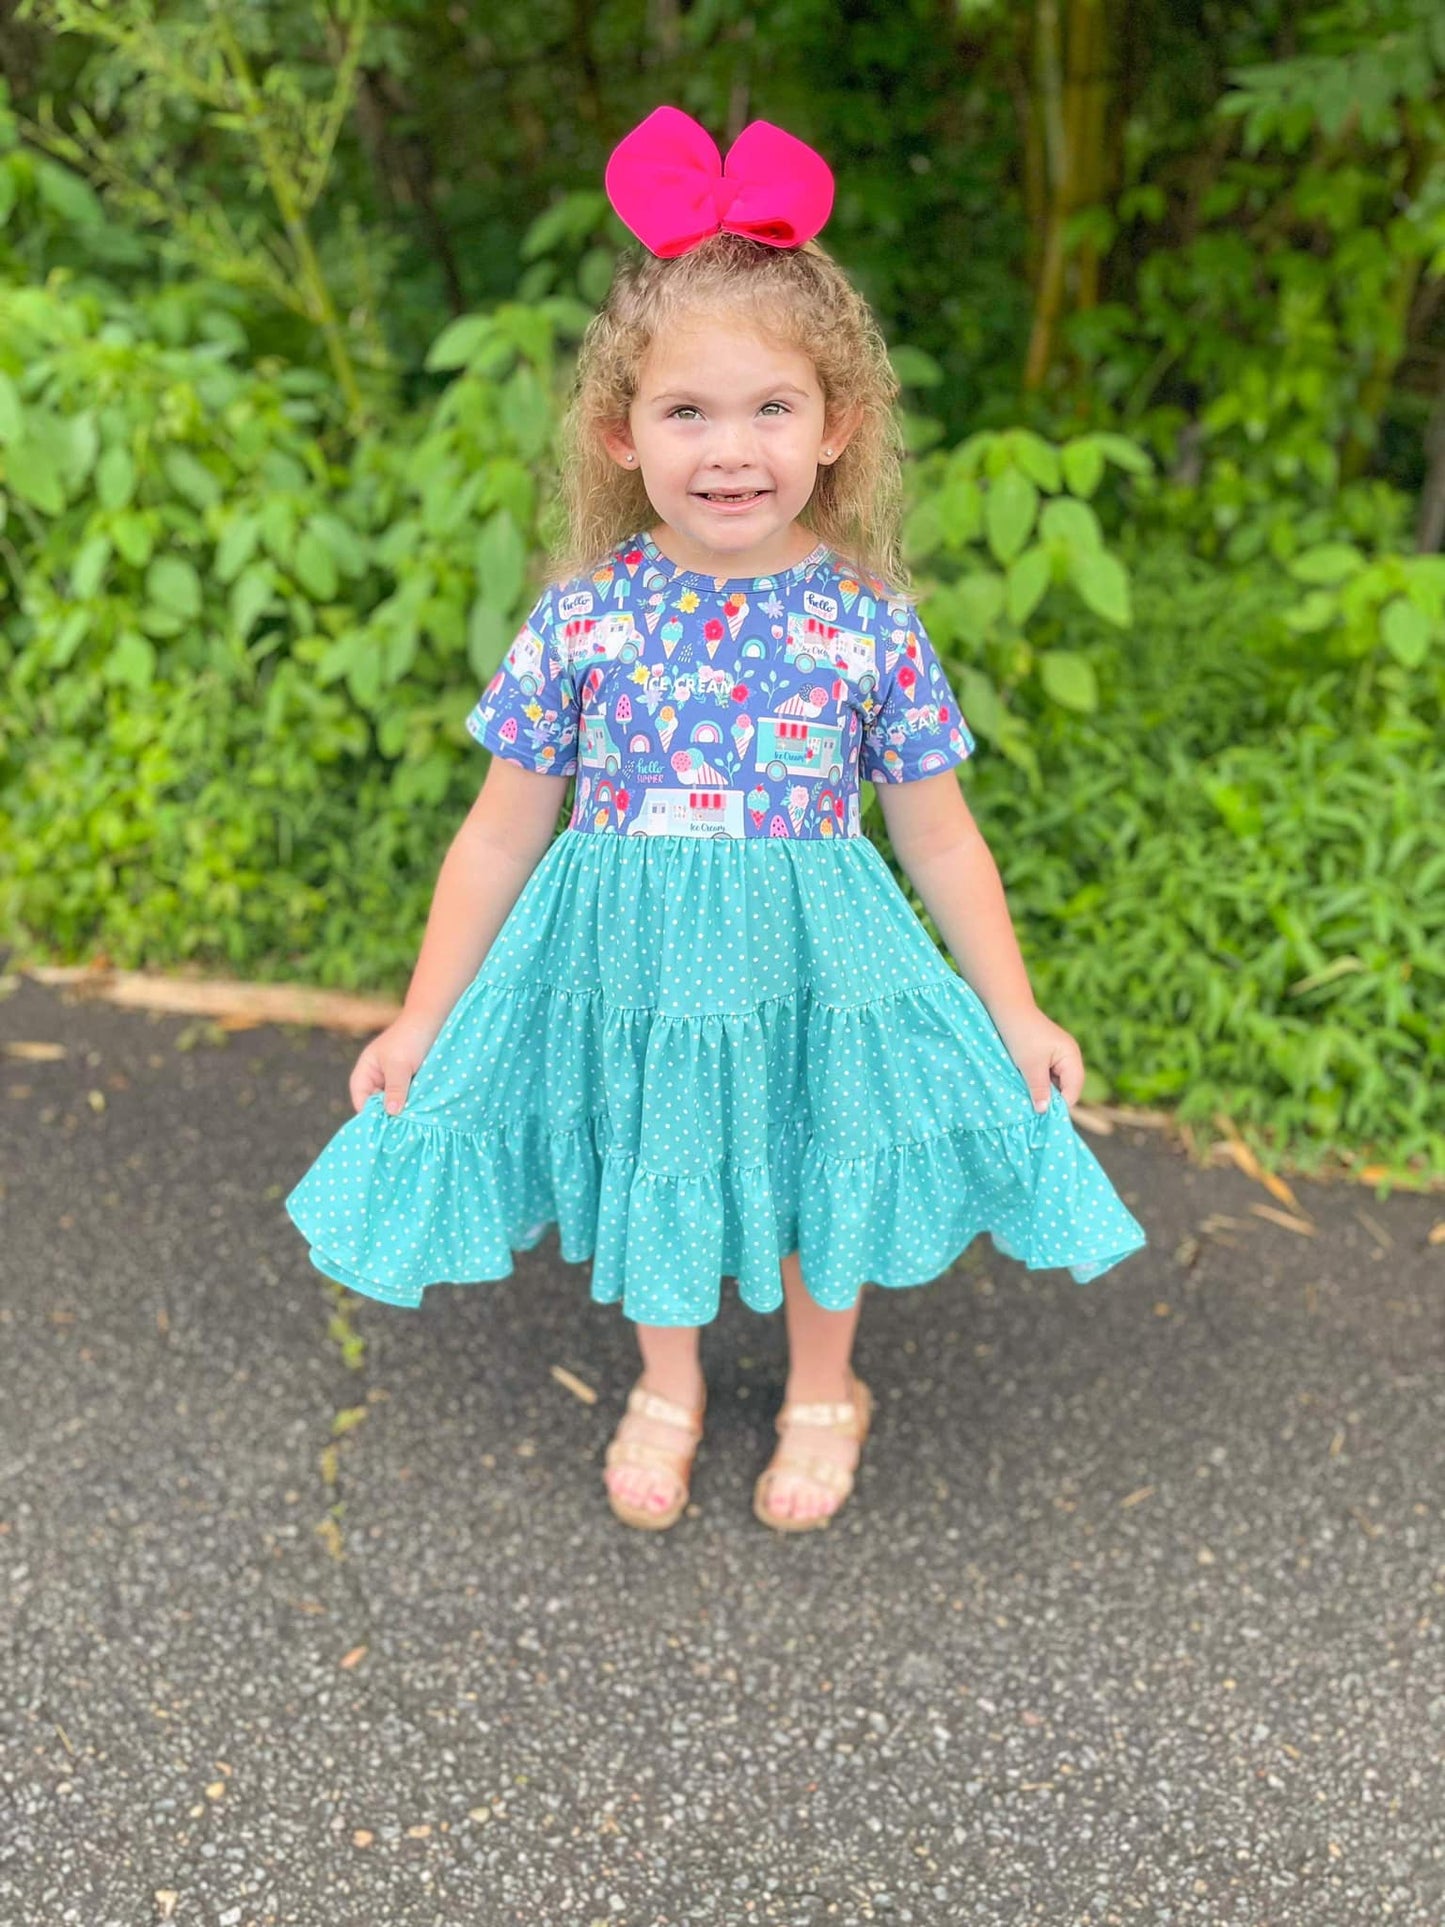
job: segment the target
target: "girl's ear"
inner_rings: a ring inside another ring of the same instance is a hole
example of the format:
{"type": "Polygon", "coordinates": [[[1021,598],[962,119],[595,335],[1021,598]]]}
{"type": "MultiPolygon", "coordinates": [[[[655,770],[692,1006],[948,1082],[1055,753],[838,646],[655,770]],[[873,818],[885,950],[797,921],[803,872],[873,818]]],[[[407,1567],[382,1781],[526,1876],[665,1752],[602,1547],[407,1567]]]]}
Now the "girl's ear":
{"type": "Polygon", "coordinates": [[[629,425],[625,422],[618,426],[601,430],[601,438],[609,454],[617,464],[637,472],[638,458],[629,425]]]}
{"type": "Polygon", "coordinates": [[[828,464],[836,461],[861,424],[864,410],[860,404],[827,421],[821,445],[820,460],[828,464]]]}

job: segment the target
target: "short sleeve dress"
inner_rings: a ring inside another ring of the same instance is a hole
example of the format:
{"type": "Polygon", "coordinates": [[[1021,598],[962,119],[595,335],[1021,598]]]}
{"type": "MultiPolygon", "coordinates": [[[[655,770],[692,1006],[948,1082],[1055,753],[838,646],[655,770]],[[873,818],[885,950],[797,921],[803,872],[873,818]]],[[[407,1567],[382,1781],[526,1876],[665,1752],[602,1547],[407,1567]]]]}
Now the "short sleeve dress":
{"type": "Polygon", "coordinates": [[[930,937],[860,823],[860,784],[916,781],[957,767],[976,746],[917,610],[824,546],[772,577],[715,578],[680,569],[641,531],[581,576],[545,589],[465,721],[491,755],[574,781],[570,819],[533,870],[474,979],[454,1005],[395,1117],[377,1092],[339,1129],[285,1201],[318,1269],[356,1291],[394,1305],[417,1306],[430,1283],[498,1280],[555,1225],[563,1259],[591,1265],[590,1296],[647,1325],[702,1325],[717,1317],[725,1278],[756,1312],[782,1306],[780,1259],[796,1249],[806,1289],[823,1308],[850,1308],[864,1283],[903,1288],[938,1279],[980,1234],[1030,1269],[1065,1268],[1084,1284],[1147,1242],[1076,1128],[1058,1091],[1039,1114],[983,1003],[930,937]]]}

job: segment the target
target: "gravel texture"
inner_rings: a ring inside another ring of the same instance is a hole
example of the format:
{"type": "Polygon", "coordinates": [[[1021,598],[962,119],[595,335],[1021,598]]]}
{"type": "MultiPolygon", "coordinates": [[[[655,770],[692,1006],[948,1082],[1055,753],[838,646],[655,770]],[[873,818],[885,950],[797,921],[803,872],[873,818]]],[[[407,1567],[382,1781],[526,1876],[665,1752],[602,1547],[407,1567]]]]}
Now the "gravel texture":
{"type": "Polygon", "coordinates": [[[1013,1265],[981,1243],[942,1281],[867,1298],[855,1360],[878,1402],[853,1501],[824,1533],[770,1536],[748,1509],[783,1383],[783,1323],[726,1300],[703,1342],[711,1399],[690,1514],[668,1535],[628,1533],[605,1508],[601,1456],[637,1367],[631,1329],[545,1241],[505,1282],[435,1289],[414,1313],[346,1295],[314,1273],[280,1200],[344,1115],[357,1041],[276,1026],[226,1036],[202,1022],[134,1013],[23,980],[0,1004],[0,1039],[63,1043],[59,1061],[0,1056],[0,1516],[5,1686],[0,1705],[0,1919],[9,1927],[274,1927],[642,1927],[966,1923],[966,1927],[1441,1927],[1445,1920],[1445,1246],[1427,1243],[1445,1200],[1298,1185],[1319,1235],[1305,1238],[1253,1213],[1267,1193],[1130,1130],[1090,1141],[1151,1238],[1151,1249],[1090,1286],[1013,1265]],[[597,1390],[591,1405],[552,1375],[555,1365],[597,1390]]]}

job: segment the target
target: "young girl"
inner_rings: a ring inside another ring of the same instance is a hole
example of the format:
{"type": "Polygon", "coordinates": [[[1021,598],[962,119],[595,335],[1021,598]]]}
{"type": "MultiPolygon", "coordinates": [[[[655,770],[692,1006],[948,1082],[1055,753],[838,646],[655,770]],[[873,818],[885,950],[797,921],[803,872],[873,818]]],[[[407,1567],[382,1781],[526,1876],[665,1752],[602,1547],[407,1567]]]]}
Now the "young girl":
{"type": "Polygon", "coordinates": [[[784,1532],[823,1526],[849,1493],[872,1398],[849,1364],[865,1282],[900,1289],[938,1278],[983,1230],[1008,1256],[1088,1282],[1146,1242],[1068,1115],[1084,1081],[1078,1045],[1035,1006],[992,857],[966,808],[955,769],[976,747],[915,608],[899,585],[900,442],[888,354],[866,304],[814,237],[830,213],[833,177],[816,153],[779,129],[754,121],[720,163],[717,147],[690,117],[661,106],[617,147],[606,172],[612,204],[639,239],[584,337],[565,437],[566,552],[466,722],[492,758],[478,799],[446,856],[403,1014],[361,1052],[349,1085],[355,1110],[285,1202],[320,1271],[383,1303],[417,1306],[428,1283],[498,1280],[556,1224],[564,1260],[592,1263],[590,1295],[635,1323],[643,1369],[607,1454],[606,1489],[619,1519],[652,1530],[683,1512],[705,1401],[698,1335],[717,1315],[725,1275],[754,1312],[784,1309],[790,1357],[776,1456],[755,1487],[756,1516],[784,1532]],[[859,825],[860,778],[874,782],[892,847],[960,967],[946,962],[859,825]],[[554,836],[564,788],[576,776],[567,828],[554,836]]]}

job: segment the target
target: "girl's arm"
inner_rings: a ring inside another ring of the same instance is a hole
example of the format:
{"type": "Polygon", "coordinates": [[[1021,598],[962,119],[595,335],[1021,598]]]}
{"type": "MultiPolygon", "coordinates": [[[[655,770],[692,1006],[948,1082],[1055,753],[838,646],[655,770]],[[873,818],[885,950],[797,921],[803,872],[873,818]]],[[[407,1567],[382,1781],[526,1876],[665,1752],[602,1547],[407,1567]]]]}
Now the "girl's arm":
{"type": "Polygon", "coordinates": [[[877,785],[878,800],[893,849],[964,977],[982,1000],[1027,1083],[1037,1109],[1047,1108],[1050,1082],[1057,1083],[1067,1103],[1073,1105],[1083,1088],[1083,1060],[1074,1038],[1038,1010],[1013,928],[997,865],[965,801],[954,769],[906,782],[877,785]]]}
{"type": "Polygon", "coordinates": [[[497,755],[493,757],[476,801],[450,845],[439,874],[419,955],[401,1013],[409,1028],[436,1037],[456,1001],[474,977],[525,884],[553,838],[569,776],[542,775],[497,755]]]}

